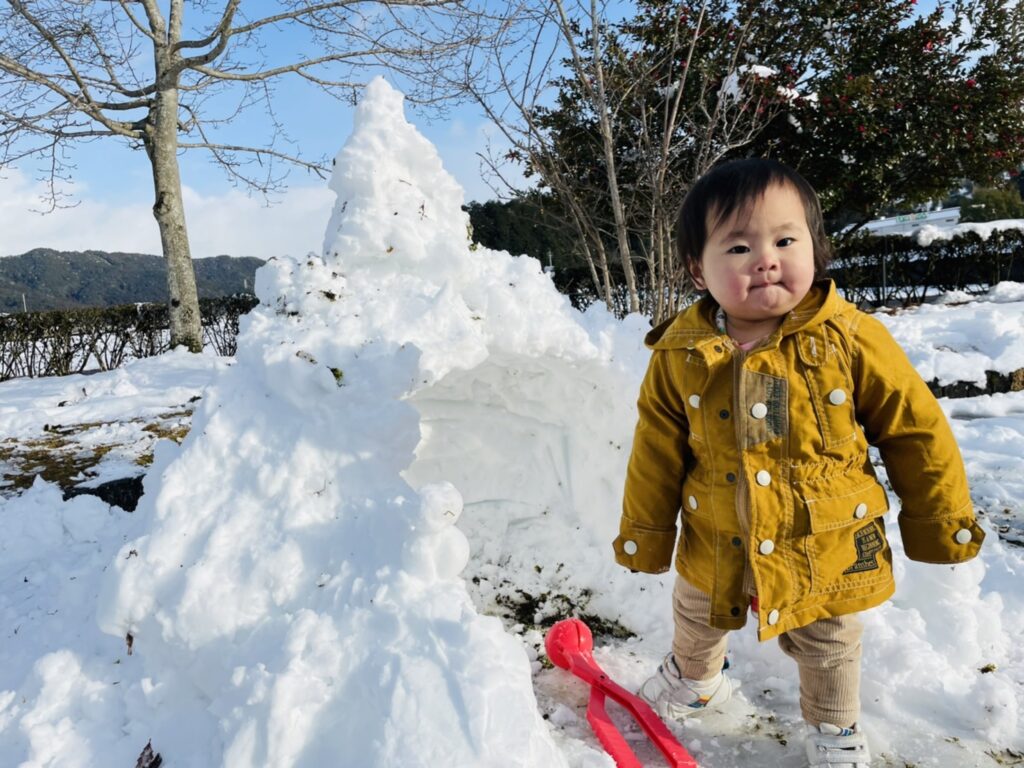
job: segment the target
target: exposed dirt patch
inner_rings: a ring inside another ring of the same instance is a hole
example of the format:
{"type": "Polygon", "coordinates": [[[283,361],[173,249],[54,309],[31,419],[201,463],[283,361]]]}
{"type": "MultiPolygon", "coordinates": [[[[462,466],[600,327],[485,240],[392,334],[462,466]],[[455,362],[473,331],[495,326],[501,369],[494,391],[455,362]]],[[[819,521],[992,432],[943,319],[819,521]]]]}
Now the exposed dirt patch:
{"type": "Polygon", "coordinates": [[[170,439],[180,443],[189,432],[193,410],[186,407],[146,419],[140,418],[118,421],[44,425],[42,435],[25,438],[9,438],[0,443],[0,494],[20,493],[31,486],[37,476],[61,487],[67,494],[100,475],[100,466],[108,456],[116,455],[120,460],[140,467],[139,475],[153,462],[153,446],[158,439],[170,439]]]}
{"type": "MultiPolygon", "coordinates": [[[[617,621],[587,610],[593,596],[589,588],[576,591],[566,590],[572,594],[546,591],[534,594],[516,586],[513,582],[503,578],[497,585],[497,590],[493,597],[496,608],[495,613],[509,624],[520,625],[527,630],[546,630],[562,619],[577,618],[588,624],[595,639],[602,640],[614,639],[620,641],[635,637],[635,633],[617,621]]],[[[473,577],[473,584],[479,586],[484,577],[473,577]]]]}

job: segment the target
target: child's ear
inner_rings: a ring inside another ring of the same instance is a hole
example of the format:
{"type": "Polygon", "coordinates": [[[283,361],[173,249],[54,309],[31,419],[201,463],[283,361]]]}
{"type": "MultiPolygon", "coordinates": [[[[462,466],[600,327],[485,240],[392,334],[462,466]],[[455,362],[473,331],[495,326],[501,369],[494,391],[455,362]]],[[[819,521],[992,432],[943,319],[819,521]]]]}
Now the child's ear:
{"type": "Polygon", "coordinates": [[[691,278],[695,286],[698,290],[706,290],[706,285],[704,280],[700,263],[696,261],[692,260],[689,262],[691,278]]]}

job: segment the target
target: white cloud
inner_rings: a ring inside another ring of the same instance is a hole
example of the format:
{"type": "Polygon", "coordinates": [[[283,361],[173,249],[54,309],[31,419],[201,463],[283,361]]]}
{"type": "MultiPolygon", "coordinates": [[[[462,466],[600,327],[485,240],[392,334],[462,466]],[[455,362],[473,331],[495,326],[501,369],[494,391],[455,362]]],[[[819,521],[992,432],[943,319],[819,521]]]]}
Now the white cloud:
{"type": "MultiPolygon", "coordinates": [[[[96,250],[160,253],[159,233],[152,213],[150,200],[116,204],[88,198],[88,188],[74,187],[78,206],[43,215],[32,211],[45,207],[40,201],[44,186],[15,169],[5,171],[0,181],[0,256],[19,254],[39,246],[63,250],[96,250]]],[[[319,251],[335,195],[324,187],[293,187],[278,202],[268,208],[260,198],[250,198],[236,190],[214,195],[203,195],[187,188],[183,191],[193,257],[200,258],[224,254],[265,258],[276,255],[302,256],[311,251],[319,251]]]]}
{"type": "Polygon", "coordinates": [[[187,219],[194,258],[226,254],[237,256],[256,256],[262,258],[285,255],[301,257],[311,251],[318,252],[322,249],[324,234],[335,199],[335,194],[326,188],[326,181],[323,186],[298,186],[290,188],[280,201],[268,207],[261,198],[251,198],[236,189],[220,195],[202,195],[187,188],[184,192],[187,219]]]}
{"type": "Polygon", "coordinates": [[[6,169],[0,180],[0,257],[21,253],[36,247],[48,247],[63,250],[99,249],[159,253],[159,238],[150,207],[141,202],[115,207],[83,200],[87,190],[80,186],[67,188],[80,203],[74,208],[60,209],[45,215],[38,212],[47,206],[42,199],[45,191],[44,185],[28,177],[17,169],[6,169]]]}

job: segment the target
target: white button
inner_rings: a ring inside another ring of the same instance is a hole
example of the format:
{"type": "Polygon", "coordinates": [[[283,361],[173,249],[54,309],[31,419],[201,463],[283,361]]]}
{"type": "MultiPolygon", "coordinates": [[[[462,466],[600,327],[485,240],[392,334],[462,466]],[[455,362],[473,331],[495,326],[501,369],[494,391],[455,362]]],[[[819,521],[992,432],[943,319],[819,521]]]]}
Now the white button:
{"type": "Polygon", "coordinates": [[[778,610],[773,609],[768,613],[767,620],[768,625],[774,625],[778,623],[779,619],[779,614],[778,610]]]}
{"type": "Polygon", "coordinates": [[[774,551],[775,547],[774,542],[769,539],[765,539],[759,546],[759,552],[764,555],[769,555],[774,551]]]}
{"type": "Polygon", "coordinates": [[[842,405],[846,400],[846,393],[841,389],[833,389],[828,396],[829,402],[834,405],[842,405]]]}
{"type": "Polygon", "coordinates": [[[751,415],[756,419],[761,419],[765,418],[768,412],[767,406],[764,403],[758,402],[751,407],[751,415]]]}
{"type": "Polygon", "coordinates": [[[771,482],[771,476],[769,472],[765,470],[761,470],[756,473],[755,478],[758,485],[763,486],[768,486],[771,482]]]}
{"type": "Polygon", "coordinates": [[[960,544],[965,544],[970,543],[973,537],[971,531],[968,529],[959,529],[955,535],[955,540],[960,544]]]}
{"type": "Polygon", "coordinates": [[[867,505],[864,503],[859,503],[855,508],[854,512],[854,516],[858,519],[862,519],[866,516],[868,509],[867,505]]]}
{"type": "Polygon", "coordinates": [[[695,496],[690,495],[688,498],[688,504],[691,509],[695,511],[698,507],[698,502],[695,496]]]}
{"type": "Polygon", "coordinates": [[[623,543],[623,550],[626,554],[631,556],[636,554],[638,550],[638,547],[635,541],[632,540],[628,540],[623,543]]]}
{"type": "Polygon", "coordinates": [[[689,395],[688,401],[691,407],[695,408],[699,408],[700,402],[700,396],[696,394],[689,395]]]}

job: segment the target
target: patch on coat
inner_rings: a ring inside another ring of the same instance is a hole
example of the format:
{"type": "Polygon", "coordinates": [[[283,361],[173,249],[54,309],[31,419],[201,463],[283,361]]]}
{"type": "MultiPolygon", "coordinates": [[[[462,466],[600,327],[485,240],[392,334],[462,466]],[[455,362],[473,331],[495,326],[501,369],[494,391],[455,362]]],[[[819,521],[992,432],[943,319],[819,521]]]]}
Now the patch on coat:
{"type": "Polygon", "coordinates": [[[784,436],[788,428],[786,422],[788,410],[787,393],[788,395],[787,383],[784,379],[770,378],[766,380],[766,397],[768,409],[766,421],[771,438],[784,436]]]}
{"type": "Polygon", "coordinates": [[[854,541],[857,553],[857,559],[855,563],[843,572],[843,576],[878,569],[877,554],[883,550],[884,544],[879,528],[875,523],[871,522],[861,528],[854,533],[854,541]]]}

